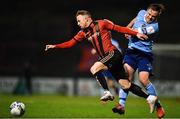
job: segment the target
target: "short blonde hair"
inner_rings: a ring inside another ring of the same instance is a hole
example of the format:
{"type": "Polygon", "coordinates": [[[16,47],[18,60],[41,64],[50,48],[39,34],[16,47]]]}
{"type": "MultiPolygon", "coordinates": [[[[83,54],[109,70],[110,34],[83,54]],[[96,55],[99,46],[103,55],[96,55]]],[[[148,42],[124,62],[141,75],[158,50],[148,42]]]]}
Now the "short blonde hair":
{"type": "Polygon", "coordinates": [[[88,15],[86,16],[91,17],[91,15],[89,11],[85,10],[78,10],[76,14],[76,18],[78,15],[88,15]]]}

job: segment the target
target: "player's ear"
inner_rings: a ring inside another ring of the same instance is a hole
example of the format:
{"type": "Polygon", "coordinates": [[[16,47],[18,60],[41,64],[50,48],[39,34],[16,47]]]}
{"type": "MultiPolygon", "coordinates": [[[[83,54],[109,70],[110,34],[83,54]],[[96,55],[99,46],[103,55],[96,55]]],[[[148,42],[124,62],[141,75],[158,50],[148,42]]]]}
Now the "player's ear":
{"type": "Polygon", "coordinates": [[[86,17],[86,21],[89,21],[90,19],[90,17],[86,17]]]}

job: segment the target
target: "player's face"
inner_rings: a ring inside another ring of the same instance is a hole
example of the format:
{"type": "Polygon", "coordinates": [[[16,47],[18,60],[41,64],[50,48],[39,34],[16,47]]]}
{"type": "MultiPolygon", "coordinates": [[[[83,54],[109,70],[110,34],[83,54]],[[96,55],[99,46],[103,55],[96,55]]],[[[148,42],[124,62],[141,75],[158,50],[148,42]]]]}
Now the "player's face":
{"type": "Polygon", "coordinates": [[[78,26],[82,29],[86,28],[88,24],[88,16],[86,15],[79,15],[76,17],[78,26]]]}
{"type": "Polygon", "coordinates": [[[151,10],[153,9],[149,9],[148,8],[147,13],[145,17],[147,23],[150,23],[156,20],[157,20],[158,16],[159,16],[159,12],[157,11],[151,10]]]}

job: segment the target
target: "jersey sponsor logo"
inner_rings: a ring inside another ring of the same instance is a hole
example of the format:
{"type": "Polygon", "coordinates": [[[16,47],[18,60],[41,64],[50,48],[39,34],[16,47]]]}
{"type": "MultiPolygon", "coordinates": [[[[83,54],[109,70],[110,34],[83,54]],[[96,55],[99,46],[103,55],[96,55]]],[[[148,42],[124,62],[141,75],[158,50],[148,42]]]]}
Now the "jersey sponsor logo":
{"type": "Polygon", "coordinates": [[[151,26],[147,27],[140,27],[138,28],[138,32],[141,33],[149,35],[155,33],[155,29],[151,26]]]}
{"type": "Polygon", "coordinates": [[[142,28],[142,30],[143,34],[147,34],[147,32],[146,28],[142,28]]]}
{"type": "Polygon", "coordinates": [[[146,28],[147,32],[147,34],[151,34],[155,32],[154,28],[151,26],[150,26],[146,28]]]}

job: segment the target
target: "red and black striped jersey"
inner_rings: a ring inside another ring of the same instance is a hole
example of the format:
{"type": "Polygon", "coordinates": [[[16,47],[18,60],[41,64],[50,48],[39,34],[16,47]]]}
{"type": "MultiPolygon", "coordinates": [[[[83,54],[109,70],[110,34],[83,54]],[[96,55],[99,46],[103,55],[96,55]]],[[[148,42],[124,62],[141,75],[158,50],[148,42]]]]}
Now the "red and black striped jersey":
{"type": "Polygon", "coordinates": [[[132,30],[128,28],[113,24],[113,23],[107,20],[99,20],[92,22],[87,28],[80,31],[70,40],[66,42],[60,44],[56,44],[55,47],[58,48],[69,48],[73,46],[78,42],[80,42],[84,40],[88,40],[96,50],[100,57],[104,57],[106,53],[107,53],[117,48],[111,43],[111,32],[109,31],[116,31],[120,33],[128,34],[133,35],[137,35],[137,32],[132,30]]]}

